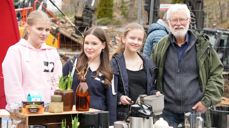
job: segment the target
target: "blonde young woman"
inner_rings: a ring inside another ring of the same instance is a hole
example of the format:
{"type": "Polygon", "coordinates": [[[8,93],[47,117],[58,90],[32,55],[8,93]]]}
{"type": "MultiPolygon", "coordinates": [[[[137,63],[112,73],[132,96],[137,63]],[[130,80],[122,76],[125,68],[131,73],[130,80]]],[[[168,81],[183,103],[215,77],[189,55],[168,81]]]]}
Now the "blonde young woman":
{"type": "Polygon", "coordinates": [[[128,105],[129,105],[135,102],[139,95],[144,94],[150,95],[156,93],[154,85],[154,81],[155,73],[154,71],[156,68],[154,64],[151,60],[144,56],[140,54],[140,51],[143,45],[144,37],[145,34],[144,29],[140,24],[135,23],[131,23],[125,26],[123,34],[121,38],[121,45],[117,51],[114,55],[112,59],[112,64],[114,72],[114,83],[118,88],[118,111],[117,116],[118,120],[124,120],[127,116],[128,109],[127,108],[127,112],[119,111],[121,107],[128,108],[128,105]]]}
{"type": "Polygon", "coordinates": [[[50,20],[48,16],[44,12],[40,11],[32,11],[27,18],[27,24],[25,30],[25,38],[20,39],[20,41],[9,48],[2,64],[3,73],[4,79],[4,86],[7,104],[6,108],[9,109],[16,104],[21,104],[22,101],[26,101],[28,93],[34,93],[40,95],[40,99],[46,103],[50,102],[51,96],[57,86],[59,79],[61,75],[62,65],[59,56],[56,49],[45,44],[45,41],[49,33],[50,29],[50,20]]]}

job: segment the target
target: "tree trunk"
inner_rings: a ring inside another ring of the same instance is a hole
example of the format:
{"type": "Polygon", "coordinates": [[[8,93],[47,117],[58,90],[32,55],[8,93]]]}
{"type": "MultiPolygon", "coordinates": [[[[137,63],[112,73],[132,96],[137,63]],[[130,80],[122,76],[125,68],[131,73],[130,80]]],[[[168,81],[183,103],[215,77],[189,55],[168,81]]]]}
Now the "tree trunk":
{"type": "Polygon", "coordinates": [[[220,17],[219,16],[220,22],[220,24],[223,20],[223,13],[221,4],[221,0],[218,0],[219,7],[219,11],[220,17]]]}
{"type": "Polygon", "coordinates": [[[128,18],[129,19],[131,20],[132,18],[133,20],[136,15],[136,14],[132,12],[134,12],[133,9],[134,11],[135,7],[136,3],[135,5],[136,1],[137,0],[129,0],[129,5],[128,18]],[[132,11],[130,11],[131,9],[132,11]]]}

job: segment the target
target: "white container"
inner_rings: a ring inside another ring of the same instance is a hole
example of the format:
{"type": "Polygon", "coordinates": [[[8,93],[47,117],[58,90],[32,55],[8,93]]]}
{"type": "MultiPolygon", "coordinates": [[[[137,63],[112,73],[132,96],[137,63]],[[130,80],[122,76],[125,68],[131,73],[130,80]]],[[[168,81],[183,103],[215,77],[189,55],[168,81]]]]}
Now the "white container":
{"type": "Polygon", "coordinates": [[[12,120],[8,117],[2,117],[1,120],[1,128],[12,128],[12,120]]]}
{"type": "Polygon", "coordinates": [[[162,118],[159,119],[159,120],[155,122],[154,127],[155,128],[169,128],[169,126],[167,122],[162,118]]]}
{"type": "Polygon", "coordinates": [[[143,99],[145,104],[151,105],[153,110],[153,112],[155,115],[159,115],[163,113],[162,112],[164,108],[164,94],[163,96],[162,94],[158,96],[154,95],[145,96],[143,99]]]}
{"type": "Polygon", "coordinates": [[[129,128],[129,127],[127,123],[128,122],[122,121],[115,121],[114,124],[114,128],[129,128]]]}
{"type": "Polygon", "coordinates": [[[130,117],[130,128],[152,128],[153,126],[153,117],[149,117],[147,120],[147,118],[137,117],[130,117]]]}

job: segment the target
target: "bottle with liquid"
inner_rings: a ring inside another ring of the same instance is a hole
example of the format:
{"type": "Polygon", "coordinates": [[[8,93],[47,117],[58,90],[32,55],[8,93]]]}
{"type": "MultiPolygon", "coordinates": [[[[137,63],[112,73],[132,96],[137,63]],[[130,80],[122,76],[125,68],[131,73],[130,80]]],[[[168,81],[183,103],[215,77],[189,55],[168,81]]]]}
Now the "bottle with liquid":
{"type": "Polygon", "coordinates": [[[190,121],[191,113],[192,112],[188,112],[184,114],[184,128],[191,128],[191,121],[190,123],[191,119],[190,121]]]}
{"type": "Polygon", "coordinates": [[[198,112],[196,118],[196,127],[194,128],[204,128],[204,121],[202,117],[201,118],[201,114],[202,113],[198,112]]]}
{"type": "Polygon", "coordinates": [[[76,110],[79,111],[89,111],[90,103],[90,98],[88,86],[86,82],[80,82],[76,90],[76,110]]]}

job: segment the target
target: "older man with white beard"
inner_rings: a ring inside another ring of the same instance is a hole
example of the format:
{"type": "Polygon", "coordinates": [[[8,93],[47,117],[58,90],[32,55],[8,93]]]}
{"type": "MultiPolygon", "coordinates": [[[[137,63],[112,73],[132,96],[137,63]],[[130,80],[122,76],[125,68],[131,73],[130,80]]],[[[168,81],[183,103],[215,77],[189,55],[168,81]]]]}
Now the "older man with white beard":
{"type": "Polygon", "coordinates": [[[165,95],[165,107],[162,115],[169,124],[175,128],[176,128],[178,124],[183,124],[184,120],[184,113],[194,111],[204,113],[203,115],[205,120],[205,127],[211,127],[210,116],[208,109],[211,106],[217,104],[220,100],[222,96],[223,92],[224,82],[222,74],[223,70],[223,66],[215,51],[211,46],[208,40],[202,35],[192,31],[188,29],[189,27],[191,17],[190,16],[190,11],[186,4],[174,4],[168,9],[167,13],[167,17],[169,28],[171,32],[168,36],[164,37],[154,48],[152,55],[154,61],[158,68],[158,72],[156,84],[156,88],[160,91],[165,95]]]}

